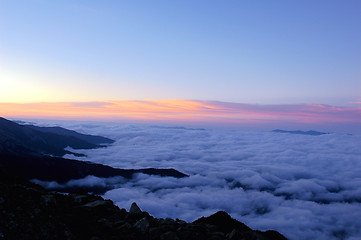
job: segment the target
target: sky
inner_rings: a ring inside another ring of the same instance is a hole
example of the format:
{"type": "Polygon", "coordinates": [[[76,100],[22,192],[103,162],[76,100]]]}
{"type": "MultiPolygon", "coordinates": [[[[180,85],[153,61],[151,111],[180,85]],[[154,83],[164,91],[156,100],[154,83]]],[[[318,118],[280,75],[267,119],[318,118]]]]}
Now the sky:
{"type": "Polygon", "coordinates": [[[0,102],[44,102],[77,101],[165,99],[211,100],[257,104],[295,104],[306,103],[345,106],[360,101],[361,89],[361,2],[357,0],[335,1],[331,0],[305,1],[128,1],[54,1],[36,0],[18,1],[0,0],[0,102]]]}
{"type": "MultiPolygon", "coordinates": [[[[112,147],[85,151],[90,160],[116,167],[173,167],[192,176],[181,181],[163,178],[139,176],[121,187],[108,192],[105,196],[123,208],[136,199],[142,208],[159,217],[180,217],[187,220],[195,220],[197,214],[211,215],[215,210],[223,209],[252,227],[263,230],[273,228],[298,239],[359,239],[360,235],[360,198],[361,69],[361,0],[305,0],[299,1],[277,0],[240,1],[200,0],[149,1],[37,0],[0,0],[0,116],[18,120],[41,119],[33,122],[53,126],[52,119],[68,120],[55,124],[85,133],[108,136],[117,140],[112,147]],[[260,129],[315,130],[331,133],[315,137],[239,129],[207,128],[206,124],[233,125],[260,129]],[[119,120],[130,121],[132,125],[118,124],[119,120]],[[199,123],[196,128],[185,123],[199,123]]],[[[85,183],[103,181],[102,179],[84,179],[85,183]]]]}
{"type": "Polygon", "coordinates": [[[332,122],[361,123],[361,2],[357,0],[335,1],[331,0],[307,1],[201,1],[59,1],[31,0],[8,1],[0,0],[0,116],[8,117],[79,119],[80,114],[84,118],[105,120],[134,119],[194,120],[208,122],[239,123],[261,121],[261,122],[288,119],[292,122],[316,122],[323,124],[327,118],[332,122]],[[204,106],[213,109],[205,111],[204,106]],[[310,105],[313,113],[308,112],[310,105]]]}
{"type": "Polygon", "coordinates": [[[123,100],[88,102],[32,103],[0,103],[0,116],[9,116],[15,120],[24,119],[49,119],[88,121],[98,121],[131,123],[146,123],[150,122],[158,124],[173,125],[212,127],[226,127],[237,128],[241,127],[245,128],[263,130],[271,130],[277,128],[292,130],[293,129],[299,129],[308,130],[313,129],[321,131],[332,132],[354,133],[361,134],[361,108],[349,107],[335,107],[330,105],[312,104],[294,104],[272,105],[248,104],[214,101],[174,100],[123,100]]]}

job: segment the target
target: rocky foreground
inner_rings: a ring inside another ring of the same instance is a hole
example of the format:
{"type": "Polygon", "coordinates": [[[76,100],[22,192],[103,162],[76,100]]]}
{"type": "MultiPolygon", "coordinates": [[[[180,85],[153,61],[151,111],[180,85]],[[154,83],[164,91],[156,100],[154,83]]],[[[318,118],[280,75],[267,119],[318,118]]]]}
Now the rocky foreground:
{"type": "Polygon", "coordinates": [[[275,231],[268,231],[264,232],[253,230],[242,223],[230,217],[226,212],[220,211],[208,217],[203,217],[191,223],[180,220],[154,218],[142,210],[133,202],[129,212],[114,205],[111,200],[105,200],[98,196],[78,193],[66,195],[48,191],[37,185],[0,173],[0,239],[82,239],[120,239],[175,240],[180,239],[190,240],[194,239],[199,240],[205,239],[210,240],[224,239],[239,240],[243,239],[258,240],[282,240],[287,238],[275,231]]]}

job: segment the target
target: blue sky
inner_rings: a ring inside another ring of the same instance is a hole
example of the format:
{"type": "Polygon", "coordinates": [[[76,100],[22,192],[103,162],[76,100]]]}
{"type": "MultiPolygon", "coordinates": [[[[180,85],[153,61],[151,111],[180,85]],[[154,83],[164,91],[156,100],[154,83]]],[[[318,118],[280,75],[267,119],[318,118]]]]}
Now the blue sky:
{"type": "Polygon", "coordinates": [[[361,1],[355,1],[154,1],[55,1],[31,0],[27,1],[0,1],[0,102],[69,101],[87,101],[117,99],[139,100],[144,99],[180,99],[213,100],[248,103],[271,104],[315,103],[338,105],[349,105],[359,100],[361,93],[361,1]]]}

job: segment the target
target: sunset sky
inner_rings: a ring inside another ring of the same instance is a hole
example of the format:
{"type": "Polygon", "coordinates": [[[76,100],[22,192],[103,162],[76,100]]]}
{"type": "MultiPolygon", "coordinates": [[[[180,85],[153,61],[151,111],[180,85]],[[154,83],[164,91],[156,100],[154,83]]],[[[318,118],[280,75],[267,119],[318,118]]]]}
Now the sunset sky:
{"type": "Polygon", "coordinates": [[[356,0],[254,1],[103,1],[56,1],[34,0],[18,1],[0,0],[0,115],[7,117],[78,117],[75,115],[104,118],[197,119],[224,119],[228,121],[290,119],[301,122],[326,121],[325,112],[332,111],[332,121],[359,122],[361,101],[361,1],[356,0]],[[315,111],[311,118],[307,113],[309,106],[315,111]],[[75,105],[79,106],[75,111],[68,108],[75,105]],[[301,106],[294,109],[290,106],[301,106]]]}
{"type": "MultiPolygon", "coordinates": [[[[33,182],[53,191],[96,191],[122,209],[129,209],[133,202],[156,219],[180,219],[190,222],[222,210],[253,229],[261,231],[274,230],[293,240],[361,240],[361,0],[0,0],[0,171],[12,159],[24,159],[25,166],[18,164],[10,169],[33,182]],[[114,140],[112,144],[85,144],[93,138],[52,127],[60,127],[83,134],[104,137],[114,140]],[[98,169],[114,173],[109,179],[103,174],[75,176],[79,168],[98,169]],[[57,148],[71,164],[45,155],[47,150],[57,148]],[[171,177],[166,174],[175,171],[186,174],[185,178],[171,177]],[[129,168],[134,174],[124,177],[115,174],[129,168]],[[58,169],[43,174],[55,161],[58,169]],[[38,127],[12,125],[3,118],[21,125],[33,125],[38,127]]],[[[215,234],[224,237],[244,233],[234,230],[215,234]]],[[[186,233],[179,229],[171,233],[181,238],[186,233]]],[[[128,231],[140,235],[134,231],[141,220],[128,231]]],[[[143,236],[150,236],[152,229],[147,229],[143,236]]],[[[85,227],[89,221],[85,221],[78,223],[85,227]]],[[[75,234],[81,231],[69,227],[75,234]]],[[[28,224],[23,228],[32,230],[28,224]]],[[[0,233],[7,238],[5,230],[0,233]]]]}

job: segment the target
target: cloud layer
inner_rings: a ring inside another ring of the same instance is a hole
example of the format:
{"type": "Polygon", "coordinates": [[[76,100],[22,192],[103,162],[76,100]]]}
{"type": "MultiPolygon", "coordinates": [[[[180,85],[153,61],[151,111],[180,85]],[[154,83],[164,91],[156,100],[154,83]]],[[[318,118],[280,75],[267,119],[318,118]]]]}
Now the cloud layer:
{"type": "Polygon", "coordinates": [[[117,184],[117,188],[106,192],[104,197],[112,199],[119,207],[128,207],[135,200],[142,209],[157,217],[171,217],[191,221],[219,210],[225,210],[235,218],[256,229],[275,229],[291,239],[361,239],[361,233],[361,160],[361,135],[337,134],[329,134],[317,136],[286,134],[263,131],[253,132],[243,130],[172,127],[149,125],[130,125],[107,123],[103,124],[71,122],[52,122],[81,132],[106,136],[116,140],[115,144],[108,148],[79,151],[88,155],[88,159],[78,158],[121,168],[174,168],[191,176],[187,178],[179,179],[139,174],[130,181],[97,179],[93,177],[68,183],[68,185],[117,184]]]}
{"type": "Polygon", "coordinates": [[[356,130],[361,128],[361,107],[338,107],[326,105],[309,104],[287,105],[264,105],[233,103],[210,101],[202,101],[180,100],[175,99],[173,100],[144,100],[140,101],[122,100],[91,102],[35,103],[0,103],[0,115],[7,117],[63,119],[79,120],[86,119],[111,121],[128,120],[135,120],[139,122],[150,121],[156,122],[191,123],[198,123],[215,125],[228,124],[248,126],[270,126],[279,128],[282,126],[293,127],[297,125],[316,126],[325,128],[330,127],[356,130]]]}

